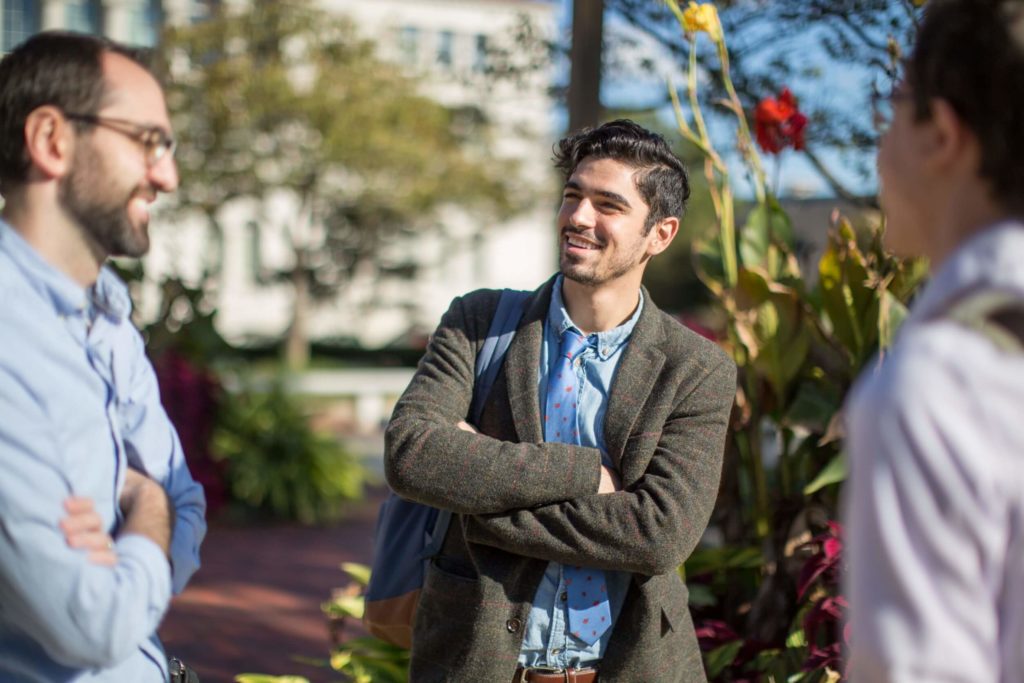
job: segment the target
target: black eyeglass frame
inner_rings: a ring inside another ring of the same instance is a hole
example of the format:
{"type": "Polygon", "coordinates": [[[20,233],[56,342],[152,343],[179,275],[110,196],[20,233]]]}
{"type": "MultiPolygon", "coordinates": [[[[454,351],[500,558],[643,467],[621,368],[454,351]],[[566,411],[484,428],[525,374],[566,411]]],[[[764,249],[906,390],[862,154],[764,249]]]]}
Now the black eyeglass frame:
{"type": "Polygon", "coordinates": [[[64,117],[72,121],[76,121],[90,125],[103,127],[126,136],[142,145],[145,151],[147,164],[152,167],[166,157],[173,158],[177,144],[176,140],[162,128],[157,126],[147,126],[127,120],[90,114],[63,112],[64,117]]]}

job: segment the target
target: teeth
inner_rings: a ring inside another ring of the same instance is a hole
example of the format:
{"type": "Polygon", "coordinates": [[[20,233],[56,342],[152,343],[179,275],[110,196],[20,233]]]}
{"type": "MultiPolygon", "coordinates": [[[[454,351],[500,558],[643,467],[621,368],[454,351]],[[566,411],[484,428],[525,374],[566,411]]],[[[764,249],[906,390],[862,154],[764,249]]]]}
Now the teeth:
{"type": "Polygon", "coordinates": [[[567,241],[570,245],[578,248],[589,249],[597,249],[597,246],[590,242],[577,238],[573,236],[568,236],[567,241]]]}

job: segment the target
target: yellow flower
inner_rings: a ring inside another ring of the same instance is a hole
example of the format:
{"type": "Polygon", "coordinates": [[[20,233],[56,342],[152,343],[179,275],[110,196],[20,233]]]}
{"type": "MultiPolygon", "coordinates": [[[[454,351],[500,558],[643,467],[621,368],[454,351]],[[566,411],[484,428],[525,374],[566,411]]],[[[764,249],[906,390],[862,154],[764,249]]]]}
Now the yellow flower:
{"type": "Polygon", "coordinates": [[[706,32],[713,41],[719,41],[722,36],[721,26],[715,6],[710,3],[699,4],[692,0],[683,14],[683,28],[689,32],[706,32]]]}

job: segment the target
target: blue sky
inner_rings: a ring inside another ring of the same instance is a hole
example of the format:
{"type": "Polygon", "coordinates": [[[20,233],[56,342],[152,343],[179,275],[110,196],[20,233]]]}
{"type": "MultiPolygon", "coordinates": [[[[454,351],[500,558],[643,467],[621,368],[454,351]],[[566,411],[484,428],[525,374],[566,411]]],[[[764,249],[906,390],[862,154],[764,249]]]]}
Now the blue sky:
{"type": "MultiPolygon", "coordinates": [[[[818,83],[796,81],[787,84],[802,101],[814,98],[819,102],[848,103],[865,109],[863,116],[869,117],[870,113],[863,105],[872,75],[862,68],[836,63],[825,55],[815,37],[809,33],[789,39],[786,48],[807,62],[823,70],[829,87],[825,89],[818,83]]],[[[664,91],[666,75],[682,86],[685,81],[685,65],[677,65],[654,44],[642,46],[653,57],[661,73],[656,76],[643,77],[634,71],[618,79],[612,74],[607,74],[602,85],[602,100],[607,105],[623,106],[640,105],[651,101],[664,91]]],[[[770,181],[774,185],[776,178],[782,195],[801,194],[812,196],[827,196],[831,193],[827,185],[803,154],[787,150],[780,157],[777,177],[775,158],[765,158],[770,181]]],[[[868,194],[877,191],[877,178],[874,172],[873,152],[842,155],[836,150],[816,148],[816,152],[834,175],[853,191],[868,194]]],[[[734,124],[726,119],[711,125],[712,136],[719,151],[728,158],[740,194],[749,194],[749,184],[743,181],[744,169],[736,153],[731,153],[734,124]]],[[[604,31],[626,32],[636,38],[642,38],[621,20],[607,12],[604,31]]],[[[572,0],[560,0],[559,19],[560,31],[568,34],[571,23],[572,0]]],[[[670,108],[665,108],[662,115],[667,123],[673,124],[675,119],[670,108]]],[[[560,126],[564,128],[566,116],[564,111],[558,114],[560,126]]]]}

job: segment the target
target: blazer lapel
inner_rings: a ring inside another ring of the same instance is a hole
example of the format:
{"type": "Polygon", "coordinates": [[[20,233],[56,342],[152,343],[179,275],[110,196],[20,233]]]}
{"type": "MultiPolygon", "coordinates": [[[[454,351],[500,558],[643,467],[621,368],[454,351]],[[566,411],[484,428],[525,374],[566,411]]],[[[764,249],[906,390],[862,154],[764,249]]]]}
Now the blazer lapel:
{"type": "Polygon", "coordinates": [[[505,372],[511,412],[518,441],[526,443],[538,443],[543,441],[538,388],[538,377],[544,325],[551,297],[554,277],[539,289],[529,305],[509,348],[505,363],[505,372]]]}
{"type": "Polygon", "coordinates": [[[631,336],[615,376],[610,393],[604,428],[606,446],[613,463],[621,471],[621,459],[624,453],[627,440],[643,406],[667,359],[658,346],[662,336],[660,312],[654,304],[648,292],[644,289],[644,308],[631,336]]]}

